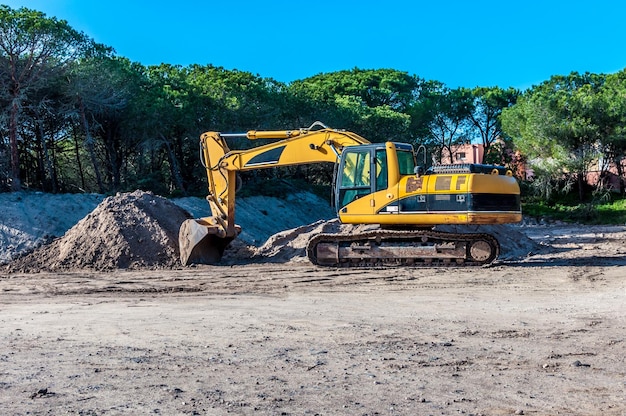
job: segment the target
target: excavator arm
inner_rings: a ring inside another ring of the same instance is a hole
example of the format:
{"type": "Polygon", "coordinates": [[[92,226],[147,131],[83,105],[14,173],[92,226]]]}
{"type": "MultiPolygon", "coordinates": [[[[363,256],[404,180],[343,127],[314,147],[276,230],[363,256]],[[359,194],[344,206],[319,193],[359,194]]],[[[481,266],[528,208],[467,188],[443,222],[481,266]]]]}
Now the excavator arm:
{"type": "Polygon", "coordinates": [[[216,263],[220,260],[227,245],[242,231],[235,223],[235,193],[237,185],[236,172],[267,168],[328,162],[337,163],[345,146],[366,144],[370,142],[355,133],[339,130],[331,129],[319,122],[315,122],[310,127],[293,130],[271,131],[249,131],[245,133],[228,134],[217,132],[206,132],[200,137],[201,159],[206,171],[208,182],[208,200],[212,216],[203,218],[186,220],[181,226],[179,235],[180,258],[183,265],[195,263],[208,264],[216,263]],[[276,141],[247,150],[230,150],[226,142],[227,138],[271,139],[276,141]]]}

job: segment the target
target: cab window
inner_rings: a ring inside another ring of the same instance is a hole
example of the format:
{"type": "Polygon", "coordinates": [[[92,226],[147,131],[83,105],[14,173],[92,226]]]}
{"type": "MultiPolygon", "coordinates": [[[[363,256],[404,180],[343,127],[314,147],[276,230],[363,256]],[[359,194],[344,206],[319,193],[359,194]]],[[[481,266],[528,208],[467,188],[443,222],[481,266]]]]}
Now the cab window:
{"type": "Polygon", "coordinates": [[[370,149],[359,151],[347,151],[342,155],[343,159],[341,167],[341,176],[338,181],[339,185],[339,190],[337,202],[337,208],[339,209],[355,200],[372,192],[372,180],[371,173],[373,165],[370,149]]]}
{"type": "Polygon", "coordinates": [[[415,167],[416,165],[414,156],[412,152],[404,151],[397,151],[400,175],[404,176],[407,175],[411,175],[415,173],[415,167]]]}
{"type": "Polygon", "coordinates": [[[387,155],[385,149],[380,149],[376,151],[376,164],[375,162],[376,170],[376,191],[388,189],[388,176],[387,155]]]}
{"type": "Polygon", "coordinates": [[[370,152],[351,152],[346,154],[343,168],[343,172],[341,186],[344,187],[353,187],[370,186],[370,152]]]}

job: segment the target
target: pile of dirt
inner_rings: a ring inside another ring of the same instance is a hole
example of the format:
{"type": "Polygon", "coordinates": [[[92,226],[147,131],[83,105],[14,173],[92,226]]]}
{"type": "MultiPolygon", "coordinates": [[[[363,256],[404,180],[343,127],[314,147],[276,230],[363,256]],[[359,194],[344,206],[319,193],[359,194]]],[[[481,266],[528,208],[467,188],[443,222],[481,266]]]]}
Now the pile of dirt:
{"type": "Polygon", "coordinates": [[[265,259],[272,262],[305,261],[309,261],[306,257],[306,247],[309,240],[315,235],[322,233],[336,233],[341,232],[341,225],[337,219],[326,221],[322,220],[306,225],[277,233],[272,236],[261,246],[251,251],[255,259],[265,259]]]}
{"type": "Polygon", "coordinates": [[[178,233],[181,223],[190,216],[185,210],[164,198],[155,195],[149,192],[136,191],[106,198],[95,209],[59,238],[14,261],[7,266],[9,272],[31,272],[82,269],[109,270],[113,269],[170,268],[179,264],[178,233]]]}
{"type": "Polygon", "coordinates": [[[501,225],[475,225],[471,226],[459,225],[444,225],[436,226],[435,229],[439,231],[462,233],[485,233],[494,236],[498,241],[500,245],[500,254],[498,258],[500,260],[517,261],[522,260],[534,254],[545,251],[545,247],[527,236],[517,224],[503,224],[501,225]]]}
{"type": "MultiPolygon", "coordinates": [[[[263,259],[274,262],[306,262],[306,247],[309,240],[314,236],[321,233],[353,234],[364,231],[377,228],[377,225],[343,225],[336,219],[328,221],[319,221],[312,224],[295,228],[278,233],[272,236],[260,247],[245,252],[248,257],[251,252],[258,261],[263,259]]],[[[458,226],[438,226],[434,228],[439,231],[461,233],[486,233],[495,236],[501,245],[500,260],[521,260],[542,250],[542,246],[525,235],[517,225],[503,225],[458,226]]],[[[236,257],[238,253],[244,253],[238,249],[232,256],[236,257]]]]}

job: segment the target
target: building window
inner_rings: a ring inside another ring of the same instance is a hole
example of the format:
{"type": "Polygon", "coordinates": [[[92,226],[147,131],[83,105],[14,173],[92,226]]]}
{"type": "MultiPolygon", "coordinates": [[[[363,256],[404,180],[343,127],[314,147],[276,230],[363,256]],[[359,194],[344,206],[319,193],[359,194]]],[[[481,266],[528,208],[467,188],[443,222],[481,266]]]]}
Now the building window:
{"type": "Polygon", "coordinates": [[[455,154],[457,162],[458,161],[462,161],[466,160],[466,153],[464,152],[459,152],[455,154]]]}

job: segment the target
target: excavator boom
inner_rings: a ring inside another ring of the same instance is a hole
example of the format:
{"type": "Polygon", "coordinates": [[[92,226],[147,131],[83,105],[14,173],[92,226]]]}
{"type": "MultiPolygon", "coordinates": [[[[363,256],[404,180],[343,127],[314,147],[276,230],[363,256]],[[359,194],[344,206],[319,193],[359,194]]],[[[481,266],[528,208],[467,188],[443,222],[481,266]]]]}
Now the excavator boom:
{"type": "Polygon", "coordinates": [[[183,265],[195,263],[212,264],[219,262],[226,247],[242,231],[235,223],[235,192],[237,183],[236,172],[284,166],[320,163],[337,163],[339,156],[346,146],[362,145],[370,142],[355,133],[339,130],[331,129],[319,122],[315,122],[310,127],[293,130],[265,131],[249,131],[245,133],[234,133],[206,132],[200,137],[201,159],[207,175],[209,192],[207,197],[212,215],[204,218],[187,220],[181,226],[179,236],[180,259],[183,265]],[[226,138],[269,139],[276,141],[247,150],[234,151],[229,149],[226,138]]]}

